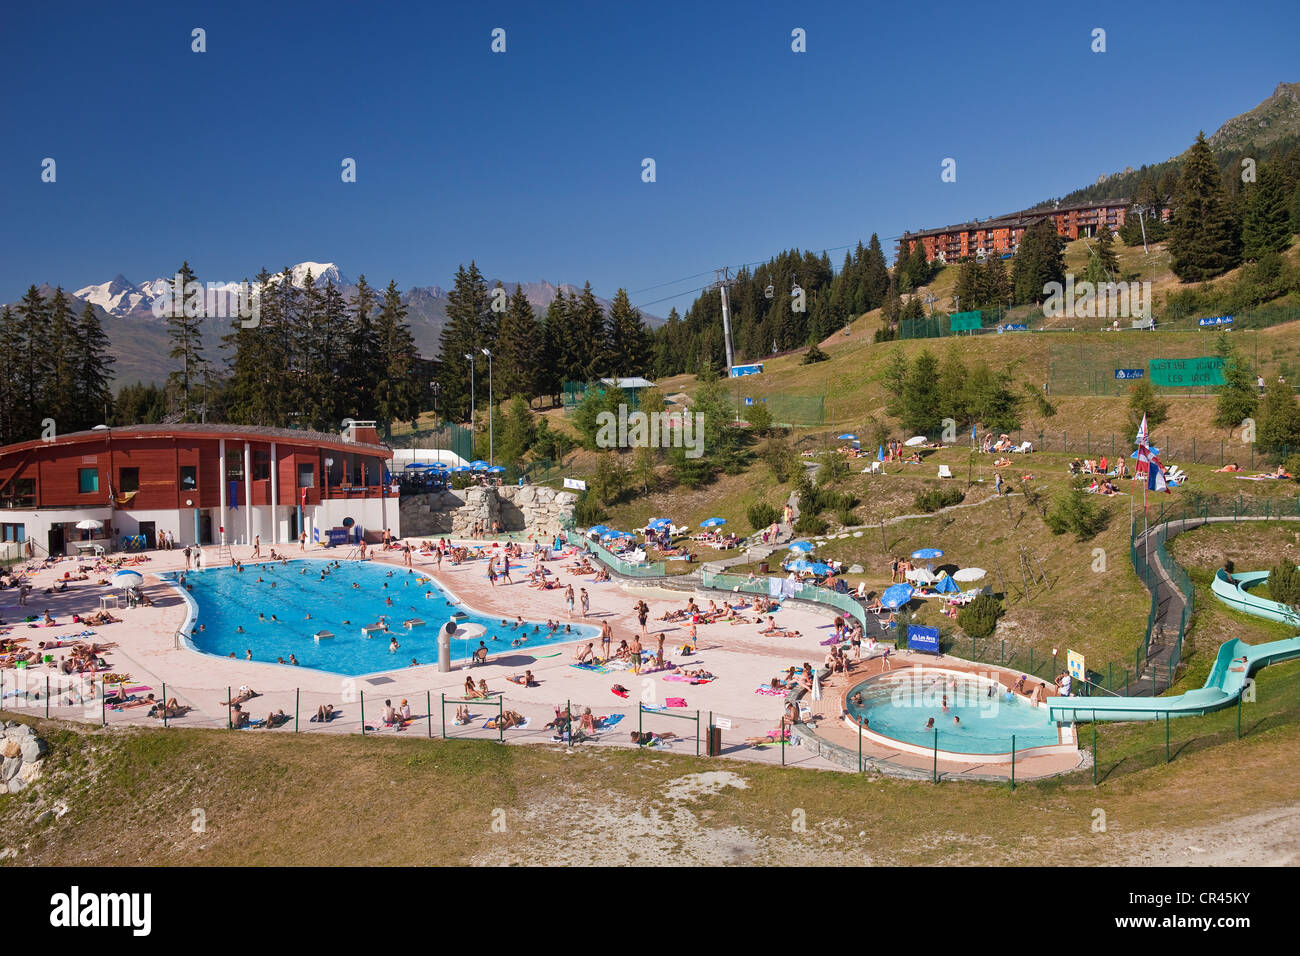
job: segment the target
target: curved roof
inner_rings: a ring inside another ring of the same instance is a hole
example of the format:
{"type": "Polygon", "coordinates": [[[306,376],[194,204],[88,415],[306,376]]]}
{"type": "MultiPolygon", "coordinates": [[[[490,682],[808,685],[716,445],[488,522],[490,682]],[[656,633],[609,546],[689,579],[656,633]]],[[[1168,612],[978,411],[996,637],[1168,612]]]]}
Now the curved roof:
{"type": "Polygon", "coordinates": [[[350,451],[368,453],[387,458],[393,455],[388,445],[345,441],[341,435],[302,429],[287,429],[262,426],[188,423],[134,425],[95,429],[59,435],[47,440],[39,439],[0,447],[0,455],[42,447],[57,447],[61,445],[72,445],[108,439],[163,438],[185,437],[200,439],[254,440],[264,442],[272,441],[315,446],[346,452],[350,451]]]}

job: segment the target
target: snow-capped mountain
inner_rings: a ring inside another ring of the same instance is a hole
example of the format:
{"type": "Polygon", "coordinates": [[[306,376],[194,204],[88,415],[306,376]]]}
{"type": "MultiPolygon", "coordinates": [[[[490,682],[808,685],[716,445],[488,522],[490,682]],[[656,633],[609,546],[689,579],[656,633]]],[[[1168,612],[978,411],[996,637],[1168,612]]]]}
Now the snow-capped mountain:
{"type": "MultiPolygon", "coordinates": [[[[353,286],[353,281],[343,276],[335,263],[303,262],[290,267],[290,272],[294,285],[302,286],[309,271],[312,275],[314,286],[323,287],[331,280],[336,287],[353,286]]],[[[282,280],[282,273],[276,273],[271,278],[271,283],[276,284],[282,280]]]]}
{"type": "Polygon", "coordinates": [[[143,304],[146,310],[155,296],[168,287],[165,280],[155,280],[151,283],[146,283],[144,287],[137,286],[119,273],[110,281],[76,290],[73,295],[100,307],[110,314],[119,316],[129,314],[143,304]],[[157,283],[162,283],[162,290],[157,289],[157,283]]]}

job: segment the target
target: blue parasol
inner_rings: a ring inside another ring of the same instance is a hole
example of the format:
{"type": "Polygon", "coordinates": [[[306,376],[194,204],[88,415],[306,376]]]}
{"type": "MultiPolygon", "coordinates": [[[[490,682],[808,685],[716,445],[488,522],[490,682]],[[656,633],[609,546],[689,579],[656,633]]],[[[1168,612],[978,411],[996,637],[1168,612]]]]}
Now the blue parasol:
{"type": "Polygon", "coordinates": [[[699,527],[708,528],[720,526],[726,524],[726,519],[718,517],[711,517],[702,522],[699,527]]]}
{"type": "Polygon", "coordinates": [[[909,584],[902,583],[892,585],[882,594],[881,601],[882,605],[891,609],[895,609],[909,602],[913,593],[913,587],[909,584]]]}
{"type": "Polygon", "coordinates": [[[807,553],[813,550],[814,546],[811,542],[805,541],[796,541],[788,545],[788,550],[803,553],[807,553]]]}
{"type": "Polygon", "coordinates": [[[858,440],[858,436],[852,433],[843,433],[838,436],[836,440],[844,440],[849,441],[858,440]]]}
{"type": "Polygon", "coordinates": [[[913,552],[911,556],[913,559],[926,560],[932,560],[943,557],[944,553],[941,549],[933,548],[924,548],[913,552]]]}

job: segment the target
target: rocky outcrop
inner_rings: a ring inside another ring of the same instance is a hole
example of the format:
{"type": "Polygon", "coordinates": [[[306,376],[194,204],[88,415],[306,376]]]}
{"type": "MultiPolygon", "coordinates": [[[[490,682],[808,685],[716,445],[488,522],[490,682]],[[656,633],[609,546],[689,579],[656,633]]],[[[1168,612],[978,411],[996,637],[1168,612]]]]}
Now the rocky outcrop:
{"type": "Polygon", "coordinates": [[[545,486],[525,485],[493,487],[471,487],[462,490],[407,496],[400,501],[401,530],[404,537],[413,538],[439,536],[468,537],[477,523],[489,529],[499,520],[505,532],[518,535],[553,535],[572,519],[577,498],[574,494],[545,486]]]}
{"type": "Polygon", "coordinates": [[[0,766],[0,790],[10,793],[18,793],[41,775],[42,762],[48,751],[48,745],[29,726],[8,720],[3,726],[3,736],[0,740],[0,754],[4,755],[0,766]]]}

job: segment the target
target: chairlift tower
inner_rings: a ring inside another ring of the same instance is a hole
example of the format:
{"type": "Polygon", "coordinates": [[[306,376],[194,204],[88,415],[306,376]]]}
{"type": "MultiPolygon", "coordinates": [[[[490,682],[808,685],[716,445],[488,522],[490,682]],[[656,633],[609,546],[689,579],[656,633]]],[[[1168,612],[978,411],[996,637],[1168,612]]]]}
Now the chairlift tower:
{"type": "Polygon", "coordinates": [[[731,377],[731,370],[734,365],[734,357],[730,324],[728,294],[726,289],[735,282],[729,275],[729,266],[715,270],[716,280],[716,287],[720,290],[724,341],[728,377],[731,377]]]}

